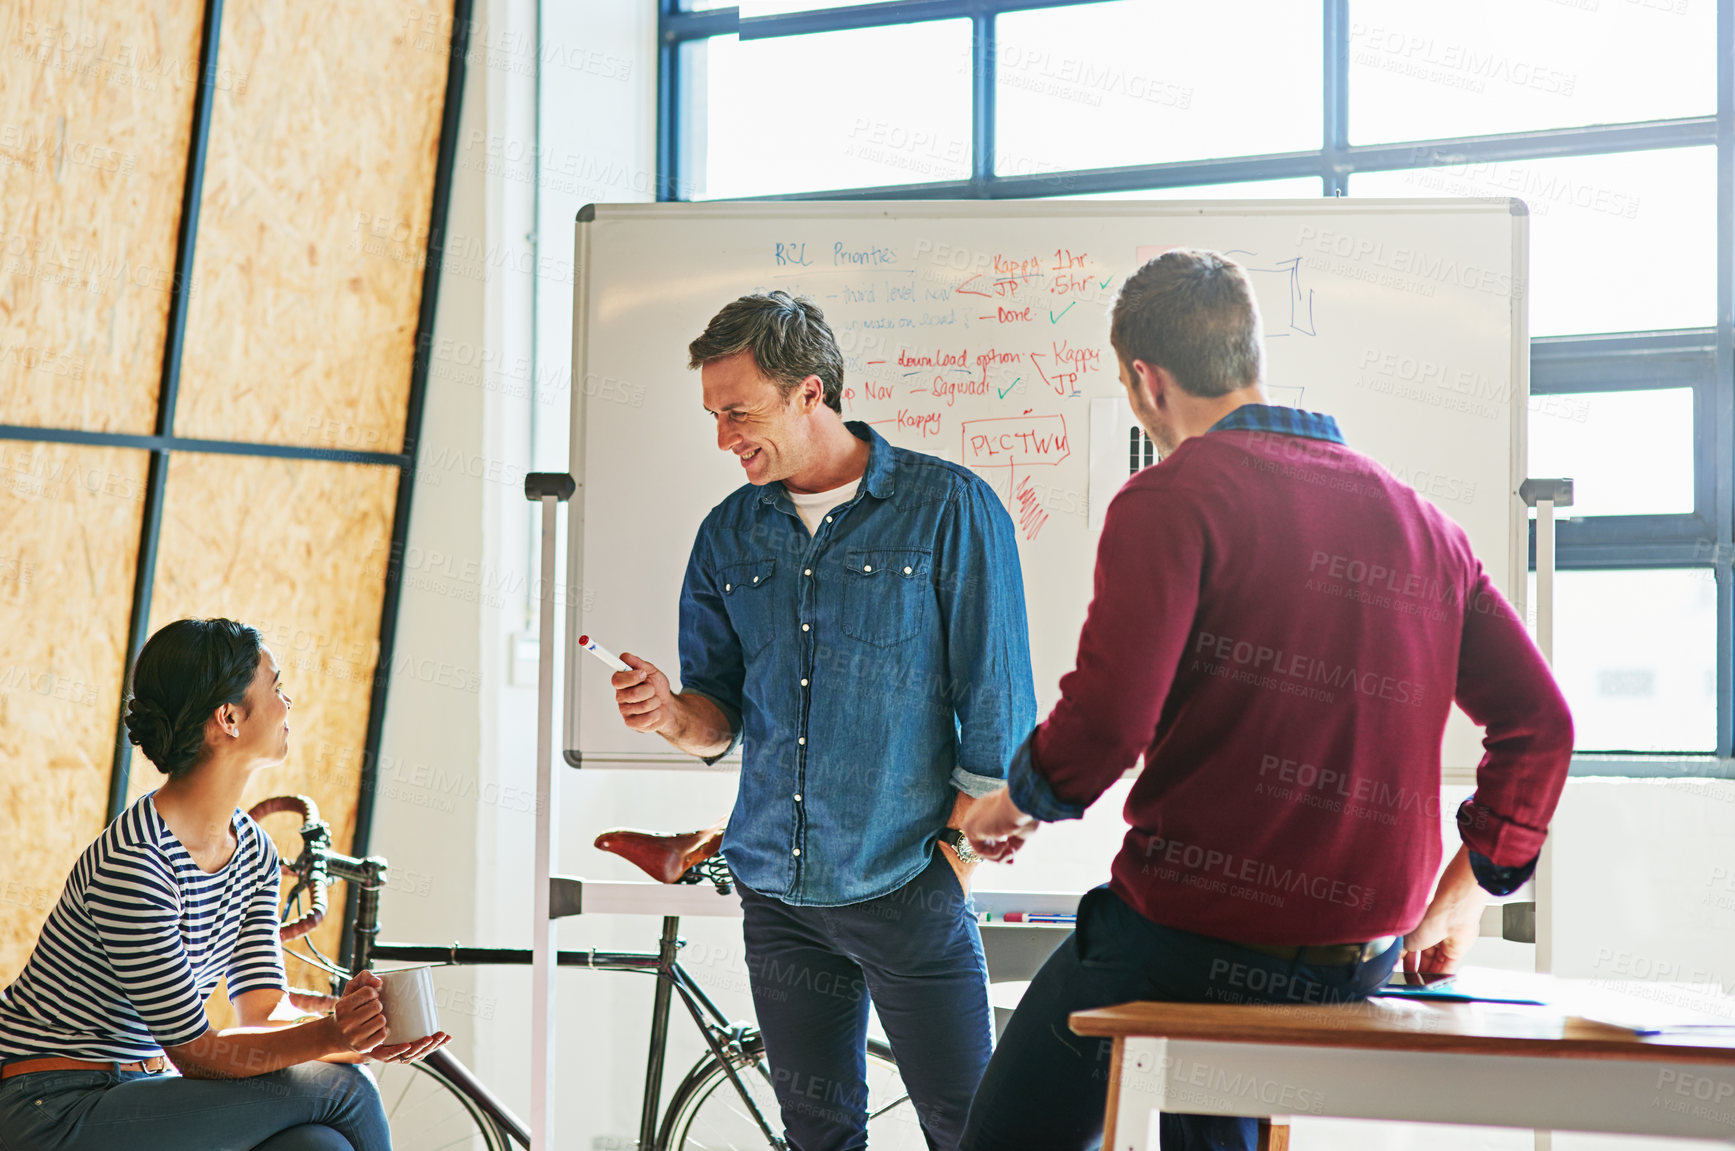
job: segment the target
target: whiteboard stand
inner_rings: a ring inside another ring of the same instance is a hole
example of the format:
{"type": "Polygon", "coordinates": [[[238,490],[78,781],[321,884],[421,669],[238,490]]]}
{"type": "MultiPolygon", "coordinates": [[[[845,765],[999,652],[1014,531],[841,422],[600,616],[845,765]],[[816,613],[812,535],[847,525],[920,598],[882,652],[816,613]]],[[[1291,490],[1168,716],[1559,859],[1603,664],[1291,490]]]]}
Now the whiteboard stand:
{"type": "MultiPolygon", "coordinates": [[[[1519,493],[1526,504],[1536,508],[1536,608],[1537,612],[1536,641],[1545,661],[1553,667],[1553,616],[1554,612],[1555,534],[1554,512],[1556,507],[1570,507],[1573,502],[1573,482],[1570,478],[1524,480],[1519,493]]],[[[1533,877],[1533,940],[1536,946],[1535,971],[1548,974],[1552,969],[1553,921],[1551,841],[1544,839],[1533,877]]],[[[1535,1132],[1535,1151],[1550,1151],[1551,1132],[1539,1130],[1535,1132]]]]}
{"type": "MultiPolygon", "coordinates": [[[[1553,667],[1554,581],[1556,562],[1554,510],[1558,507],[1570,507],[1573,502],[1573,481],[1569,478],[1533,479],[1524,480],[1518,493],[1525,503],[1536,509],[1536,642],[1546,662],[1553,667]]],[[[1545,840],[1532,881],[1535,900],[1534,925],[1534,942],[1536,946],[1535,971],[1549,974],[1553,964],[1552,948],[1553,942],[1550,841],[1545,840]]]]}
{"type": "Polygon", "coordinates": [[[556,842],[552,833],[557,803],[557,779],[553,771],[554,664],[558,505],[573,496],[577,482],[566,473],[529,473],[525,479],[525,498],[542,504],[540,548],[540,628],[539,639],[535,881],[533,900],[533,934],[531,1151],[551,1151],[555,1145],[554,1058],[551,1041],[555,1004],[553,978],[557,967],[555,921],[551,913],[551,875],[556,864],[556,842]]]}

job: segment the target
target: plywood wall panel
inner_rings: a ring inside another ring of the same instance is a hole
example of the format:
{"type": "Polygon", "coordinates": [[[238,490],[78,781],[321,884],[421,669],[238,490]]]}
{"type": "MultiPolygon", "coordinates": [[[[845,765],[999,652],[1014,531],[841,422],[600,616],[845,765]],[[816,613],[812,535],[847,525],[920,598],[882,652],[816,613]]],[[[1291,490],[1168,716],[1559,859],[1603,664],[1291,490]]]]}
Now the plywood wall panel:
{"type": "MultiPolygon", "coordinates": [[[[226,616],[258,627],[279,663],[286,692],[292,697],[290,753],[284,765],[257,774],[242,798],[244,807],[272,794],[303,793],[313,797],[333,829],[335,847],[345,851],[353,841],[370,699],[377,658],[385,574],[399,471],[394,468],[178,452],[171,456],[150,628],[154,630],[178,618],[226,616]]],[[[158,786],[162,777],[142,756],[135,756],[130,789],[135,796],[158,786]]],[[[266,826],[284,853],[300,851],[294,819],[278,817],[266,826]]],[[[335,955],[339,914],[313,937],[322,950],[335,955]]],[[[291,980],[312,987],[312,976],[291,966],[291,980]]],[[[333,908],[341,908],[341,888],[334,890],[333,908]]]]}
{"type": "Polygon", "coordinates": [[[99,4],[68,4],[63,0],[6,0],[0,14],[0,423],[148,433],[154,421],[197,74],[203,5],[191,0],[106,0],[99,4]]]}
{"type": "Polygon", "coordinates": [[[448,62],[451,0],[348,5],[335,25],[330,7],[287,0],[226,5],[221,38],[222,61],[249,81],[215,96],[194,277],[202,290],[191,307],[176,429],[181,435],[395,452],[401,449],[448,62]]]}
{"type": "Polygon", "coordinates": [[[148,456],[143,451],[0,442],[0,986],[20,971],[77,855],[102,831],[121,691],[148,456]]]}

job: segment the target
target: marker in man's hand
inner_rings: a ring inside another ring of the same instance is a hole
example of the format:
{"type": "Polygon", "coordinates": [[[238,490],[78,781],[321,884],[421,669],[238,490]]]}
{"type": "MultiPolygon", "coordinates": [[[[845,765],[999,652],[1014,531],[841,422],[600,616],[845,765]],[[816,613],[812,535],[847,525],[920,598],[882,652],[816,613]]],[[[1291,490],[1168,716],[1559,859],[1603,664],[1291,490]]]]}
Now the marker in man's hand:
{"type": "Polygon", "coordinates": [[[616,671],[628,671],[633,670],[617,656],[598,644],[587,635],[581,635],[578,640],[579,646],[616,671]]]}

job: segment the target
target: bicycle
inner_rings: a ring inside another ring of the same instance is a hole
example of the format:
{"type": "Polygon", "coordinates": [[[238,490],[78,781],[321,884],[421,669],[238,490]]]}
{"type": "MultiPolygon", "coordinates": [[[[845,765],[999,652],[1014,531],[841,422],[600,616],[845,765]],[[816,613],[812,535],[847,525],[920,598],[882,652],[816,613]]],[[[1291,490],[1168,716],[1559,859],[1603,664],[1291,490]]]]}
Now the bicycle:
{"type": "MultiPolygon", "coordinates": [[[[752,1023],[730,1021],[679,962],[679,918],[664,916],[658,949],[652,952],[560,951],[559,966],[652,974],[656,979],[638,1146],[646,1151],[711,1151],[722,1148],[787,1150],[778,1132],[779,1112],[760,1034],[752,1023]],[[660,1107],[672,1005],[677,996],[687,1010],[707,1049],[675,1086],[666,1109],[660,1107]]],[[[356,858],[332,850],[330,829],[308,796],[278,796],[254,804],[249,813],[257,821],[281,812],[300,815],[303,848],[295,860],[282,862],[284,875],[293,879],[280,932],[285,945],[300,938],[306,950],[289,952],[331,976],[334,993],[355,973],[383,960],[450,965],[531,964],[531,950],[379,942],[378,902],[389,873],[385,858],[356,858]],[[356,893],[352,965],[346,969],[319,952],[306,937],[328,914],[327,884],[346,880],[356,893]]],[[[372,1064],[398,1151],[465,1148],[505,1151],[531,1145],[528,1127],[451,1052],[441,1049],[415,1064],[372,1064]]],[[[732,893],[734,883],[720,854],[721,827],[674,835],[618,829],[599,835],[595,845],[626,858],[661,883],[711,884],[721,896],[732,893]]],[[[873,1147],[925,1146],[912,1102],[904,1091],[888,1044],[871,1039],[867,1050],[869,1137],[873,1147]]],[[[305,1009],[323,1006],[330,998],[318,992],[291,990],[291,998],[305,1009]]]]}

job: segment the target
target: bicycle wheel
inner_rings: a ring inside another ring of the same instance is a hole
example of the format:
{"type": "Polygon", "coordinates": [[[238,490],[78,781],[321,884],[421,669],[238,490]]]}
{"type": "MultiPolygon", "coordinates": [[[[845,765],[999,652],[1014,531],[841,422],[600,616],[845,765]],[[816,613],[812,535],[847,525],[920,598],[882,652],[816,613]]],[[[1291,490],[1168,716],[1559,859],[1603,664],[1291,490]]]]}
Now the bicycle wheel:
{"type": "MultiPolygon", "coordinates": [[[[764,1151],[766,1139],[718,1060],[709,1056],[700,1062],[677,1090],[666,1110],[657,1151],[764,1151]]],[[[868,1145],[876,1151],[925,1151],[926,1145],[915,1110],[904,1089],[888,1044],[870,1039],[867,1052],[868,1112],[868,1145]]],[[[759,1035],[743,1041],[735,1071],[774,1131],[782,1135],[782,1122],[759,1035]]]]}
{"type": "Polygon", "coordinates": [[[424,1063],[374,1063],[366,1065],[376,1080],[389,1123],[394,1151],[511,1151],[507,1136],[479,1106],[438,1070],[424,1063]]]}

